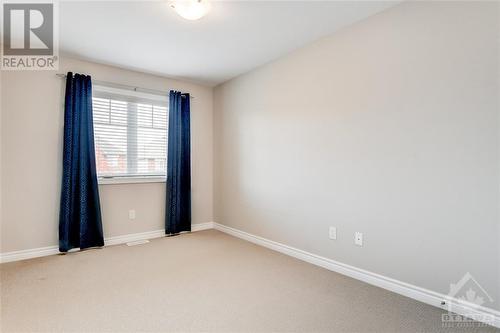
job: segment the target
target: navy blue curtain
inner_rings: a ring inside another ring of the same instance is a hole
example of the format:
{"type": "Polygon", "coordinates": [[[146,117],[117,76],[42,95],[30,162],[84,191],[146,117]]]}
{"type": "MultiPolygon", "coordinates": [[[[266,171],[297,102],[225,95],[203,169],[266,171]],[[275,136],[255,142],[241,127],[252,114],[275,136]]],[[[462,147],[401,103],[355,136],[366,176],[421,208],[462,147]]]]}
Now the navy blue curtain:
{"type": "Polygon", "coordinates": [[[170,91],[169,100],[169,116],[168,145],[166,201],[165,233],[169,235],[191,230],[191,179],[190,156],[190,96],[176,91],[170,91]]]}
{"type": "Polygon", "coordinates": [[[68,72],[66,79],[64,126],[63,171],[59,221],[59,248],[62,253],[74,248],[80,248],[99,247],[104,245],[96,169],[92,109],[92,94],[91,77],[84,75],[68,72]]]}

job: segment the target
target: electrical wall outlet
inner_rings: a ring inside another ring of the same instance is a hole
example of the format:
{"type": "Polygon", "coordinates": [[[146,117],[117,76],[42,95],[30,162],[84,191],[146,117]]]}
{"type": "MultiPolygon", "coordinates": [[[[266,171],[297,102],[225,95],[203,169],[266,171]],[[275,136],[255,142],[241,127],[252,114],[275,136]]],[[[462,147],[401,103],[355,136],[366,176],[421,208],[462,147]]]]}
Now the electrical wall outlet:
{"type": "Polygon", "coordinates": [[[132,209],[133,210],[129,210],[129,219],[131,220],[135,220],[136,216],[136,211],[132,209]]]}
{"type": "Polygon", "coordinates": [[[336,227],[330,226],[329,229],[329,238],[333,240],[336,240],[337,238],[337,232],[336,227]]]}
{"type": "Polygon", "coordinates": [[[355,232],[354,239],[354,243],[359,246],[363,246],[363,234],[360,232],[355,232]]]}

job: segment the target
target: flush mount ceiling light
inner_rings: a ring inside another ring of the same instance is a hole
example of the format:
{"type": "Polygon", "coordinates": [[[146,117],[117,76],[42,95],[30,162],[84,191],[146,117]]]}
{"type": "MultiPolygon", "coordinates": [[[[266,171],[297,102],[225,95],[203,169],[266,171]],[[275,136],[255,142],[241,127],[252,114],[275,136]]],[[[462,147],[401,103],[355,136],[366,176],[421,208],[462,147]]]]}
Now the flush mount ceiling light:
{"type": "Polygon", "coordinates": [[[196,20],[201,18],[207,14],[210,9],[210,3],[206,0],[176,0],[171,2],[170,6],[182,17],[189,20],[196,20]]]}

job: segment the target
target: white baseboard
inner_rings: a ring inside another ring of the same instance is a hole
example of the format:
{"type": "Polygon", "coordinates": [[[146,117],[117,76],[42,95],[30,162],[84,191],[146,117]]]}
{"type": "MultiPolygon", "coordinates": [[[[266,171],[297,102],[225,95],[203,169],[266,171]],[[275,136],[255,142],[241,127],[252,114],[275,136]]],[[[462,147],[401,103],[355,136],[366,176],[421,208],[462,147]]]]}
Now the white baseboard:
{"type": "MultiPolygon", "coordinates": [[[[24,250],[2,253],[0,253],[0,263],[4,263],[28,259],[58,254],[60,253],[58,246],[50,246],[24,250]]],[[[158,238],[165,236],[165,231],[161,229],[152,231],[124,235],[105,238],[105,246],[124,244],[128,242],[158,238]]],[[[192,224],[192,232],[210,229],[213,229],[213,222],[206,222],[208,223],[192,224]]]]}
{"type": "Polygon", "coordinates": [[[213,223],[214,228],[220,231],[256,244],[282,253],[324,268],[382,288],[439,308],[446,310],[451,309],[452,312],[481,321],[481,318],[492,318],[492,321],[483,321],[488,324],[500,328],[500,312],[490,308],[482,307],[473,307],[458,299],[400,281],[355,267],[324,257],[317,255],[286,245],[244,232],[240,230],[225,226],[217,223],[213,223]],[[445,301],[445,305],[441,304],[445,301]]]}
{"type": "Polygon", "coordinates": [[[104,239],[105,245],[106,246],[116,245],[131,242],[142,240],[147,240],[151,239],[158,238],[165,236],[165,229],[160,229],[158,230],[150,231],[146,232],[130,234],[118,236],[110,237],[104,239]]]}
{"type": "Polygon", "coordinates": [[[33,258],[48,256],[60,253],[59,252],[58,246],[47,246],[49,247],[44,247],[24,250],[8,252],[0,254],[0,263],[4,263],[22,260],[33,258]]]}
{"type": "Polygon", "coordinates": [[[212,229],[214,228],[214,222],[207,222],[205,223],[193,224],[191,227],[191,231],[193,232],[205,230],[212,229]]]}

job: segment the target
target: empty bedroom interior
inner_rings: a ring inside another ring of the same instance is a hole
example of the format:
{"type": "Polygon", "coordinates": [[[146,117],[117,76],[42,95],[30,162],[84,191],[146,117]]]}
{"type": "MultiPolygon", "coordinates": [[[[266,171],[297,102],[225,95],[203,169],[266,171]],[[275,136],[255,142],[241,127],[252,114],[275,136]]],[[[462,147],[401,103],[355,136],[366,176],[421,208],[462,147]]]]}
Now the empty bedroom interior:
{"type": "Polygon", "coordinates": [[[313,1],[242,2],[195,0],[196,6],[211,3],[198,20],[184,19],[181,1],[116,2],[62,1],[58,4],[58,69],[12,69],[2,62],[0,136],[0,260],[0,332],[147,332],[442,332],[469,331],[500,332],[500,3],[496,1],[313,1]],[[126,24],[125,19],[137,19],[137,25],[126,24]]]}

